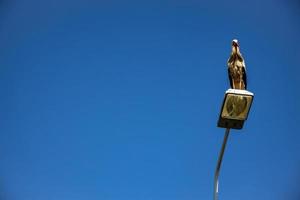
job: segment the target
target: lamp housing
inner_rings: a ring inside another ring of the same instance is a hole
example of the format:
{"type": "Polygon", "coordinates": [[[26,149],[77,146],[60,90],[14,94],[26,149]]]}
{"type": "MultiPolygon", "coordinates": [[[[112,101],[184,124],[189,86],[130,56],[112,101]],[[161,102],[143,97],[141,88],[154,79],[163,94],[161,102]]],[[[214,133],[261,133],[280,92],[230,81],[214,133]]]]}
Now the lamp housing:
{"type": "Polygon", "coordinates": [[[228,89],[225,94],[218,122],[218,127],[227,128],[238,129],[242,129],[243,127],[244,122],[247,118],[253,101],[254,95],[254,94],[246,90],[234,89],[228,89]]]}

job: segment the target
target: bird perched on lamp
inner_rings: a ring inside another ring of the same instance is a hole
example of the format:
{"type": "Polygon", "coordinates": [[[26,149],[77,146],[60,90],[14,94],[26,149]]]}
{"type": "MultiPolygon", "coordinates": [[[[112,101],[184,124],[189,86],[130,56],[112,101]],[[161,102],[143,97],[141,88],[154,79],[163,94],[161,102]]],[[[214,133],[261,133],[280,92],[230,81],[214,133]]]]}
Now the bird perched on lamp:
{"type": "Polygon", "coordinates": [[[233,89],[237,89],[246,90],[247,88],[247,80],[245,63],[243,58],[240,52],[240,49],[239,44],[237,39],[234,39],[232,42],[232,51],[227,63],[228,65],[228,74],[231,88],[233,89]]]}

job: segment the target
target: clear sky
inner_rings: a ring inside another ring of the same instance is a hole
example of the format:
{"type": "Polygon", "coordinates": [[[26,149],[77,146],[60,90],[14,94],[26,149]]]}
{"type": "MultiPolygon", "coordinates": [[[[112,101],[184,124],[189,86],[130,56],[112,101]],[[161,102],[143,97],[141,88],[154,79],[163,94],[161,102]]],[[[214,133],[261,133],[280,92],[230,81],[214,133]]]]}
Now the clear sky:
{"type": "Polygon", "coordinates": [[[225,130],[216,127],[218,116],[224,93],[229,87],[226,63],[231,50],[231,39],[238,38],[246,62],[248,77],[248,89],[256,95],[248,119],[243,130],[231,132],[220,178],[220,200],[300,200],[300,133],[299,128],[300,96],[299,92],[300,54],[300,3],[296,0],[209,1],[183,0],[136,1],[56,0],[47,1],[37,0],[0,0],[0,200],[203,200],[212,199],[214,170],[225,130]]]}

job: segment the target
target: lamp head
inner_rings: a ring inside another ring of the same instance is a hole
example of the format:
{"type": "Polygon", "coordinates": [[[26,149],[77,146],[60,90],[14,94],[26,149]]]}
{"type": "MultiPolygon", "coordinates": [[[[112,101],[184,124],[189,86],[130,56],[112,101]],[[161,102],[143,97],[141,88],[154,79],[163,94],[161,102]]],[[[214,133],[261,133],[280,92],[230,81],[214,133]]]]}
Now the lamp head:
{"type": "Polygon", "coordinates": [[[237,129],[241,129],[243,126],[244,121],[247,119],[248,115],[253,99],[254,95],[250,92],[245,90],[230,89],[226,91],[221,111],[219,118],[218,125],[220,127],[237,129]]]}

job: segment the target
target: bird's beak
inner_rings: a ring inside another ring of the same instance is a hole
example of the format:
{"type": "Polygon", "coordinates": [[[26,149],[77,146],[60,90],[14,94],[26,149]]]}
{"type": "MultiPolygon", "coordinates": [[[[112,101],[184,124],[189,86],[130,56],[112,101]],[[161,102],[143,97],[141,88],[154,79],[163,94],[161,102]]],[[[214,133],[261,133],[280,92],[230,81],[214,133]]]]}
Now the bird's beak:
{"type": "Polygon", "coordinates": [[[233,41],[232,44],[234,47],[238,47],[239,45],[237,42],[233,41]]]}

